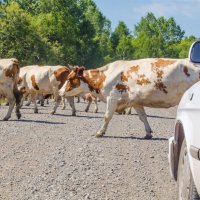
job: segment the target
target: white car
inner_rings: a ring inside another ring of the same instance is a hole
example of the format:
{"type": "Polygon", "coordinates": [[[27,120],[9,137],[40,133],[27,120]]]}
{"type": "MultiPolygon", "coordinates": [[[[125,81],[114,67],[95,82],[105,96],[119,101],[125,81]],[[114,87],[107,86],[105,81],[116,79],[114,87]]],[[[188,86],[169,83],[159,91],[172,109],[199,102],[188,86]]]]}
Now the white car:
{"type": "MultiPolygon", "coordinates": [[[[169,157],[170,169],[172,177],[178,182],[178,194],[179,200],[200,200],[200,81],[195,84],[189,89],[185,92],[179,104],[177,111],[177,115],[175,125],[175,130],[174,137],[169,138],[169,157]]],[[[200,67],[200,41],[196,41],[191,47],[189,54],[189,58],[192,62],[196,63],[197,67],[200,67]]]]}

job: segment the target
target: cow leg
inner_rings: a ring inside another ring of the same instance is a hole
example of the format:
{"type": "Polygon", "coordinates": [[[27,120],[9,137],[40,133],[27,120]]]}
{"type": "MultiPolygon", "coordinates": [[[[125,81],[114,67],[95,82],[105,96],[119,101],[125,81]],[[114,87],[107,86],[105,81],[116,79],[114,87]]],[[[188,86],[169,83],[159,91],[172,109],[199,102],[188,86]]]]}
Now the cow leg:
{"type": "Polygon", "coordinates": [[[76,111],[74,103],[74,97],[66,97],[68,102],[69,102],[69,104],[72,109],[72,116],[76,116],[76,111]]]}
{"type": "Polygon", "coordinates": [[[90,101],[89,99],[87,107],[85,108],[85,112],[89,112],[88,111],[92,102],[92,100],[90,101]]]}
{"type": "Polygon", "coordinates": [[[127,115],[131,115],[131,108],[133,107],[129,107],[126,112],[127,115]]]}
{"type": "Polygon", "coordinates": [[[98,111],[98,109],[97,98],[94,99],[95,106],[94,113],[97,113],[98,111]]]}
{"type": "Polygon", "coordinates": [[[15,110],[17,118],[20,119],[21,117],[20,109],[20,107],[21,109],[20,104],[16,104],[16,110],[15,110]]]}
{"type": "Polygon", "coordinates": [[[147,139],[151,139],[152,137],[152,131],[149,124],[147,120],[147,117],[143,106],[138,106],[140,107],[134,107],[135,110],[139,116],[139,118],[144,124],[146,132],[146,136],[143,138],[147,139]]]}
{"type": "Polygon", "coordinates": [[[21,107],[21,103],[23,96],[18,90],[17,87],[18,86],[14,87],[14,94],[16,101],[16,112],[15,110],[17,118],[20,119],[21,117],[20,109],[21,107]]]}
{"type": "Polygon", "coordinates": [[[35,94],[31,94],[31,100],[33,101],[34,107],[34,113],[38,113],[38,112],[37,101],[36,103],[37,99],[37,95],[35,94]]]}
{"type": "Polygon", "coordinates": [[[20,102],[20,108],[22,108],[25,98],[23,95],[20,102]]]}
{"type": "Polygon", "coordinates": [[[80,96],[77,96],[77,103],[80,103],[80,96]]]}
{"type": "Polygon", "coordinates": [[[42,95],[38,95],[39,102],[40,106],[44,106],[44,96],[42,95]]]}
{"type": "Polygon", "coordinates": [[[24,105],[26,106],[30,106],[32,99],[31,95],[28,96],[28,102],[24,105]]]}
{"type": "Polygon", "coordinates": [[[61,97],[57,95],[56,94],[54,99],[55,103],[52,111],[51,114],[55,114],[56,111],[61,101],[61,97]]]}
{"type": "Polygon", "coordinates": [[[9,103],[9,108],[7,114],[3,119],[3,121],[8,121],[8,120],[11,116],[12,111],[14,108],[16,100],[13,94],[9,94],[7,97],[7,99],[9,103]]]}
{"type": "Polygon", "coordinates": [[[65,98],[63,96],[62,98],[62,110],[65,110],[66,106],[65,98]]]}
{"type": "Polygon", "coordinates": [[[109,123],[112,118],[115,111],[116,110],[118,101],[114,99],[108,97],[107,100],[107,105],[105,114],[104,118],[104,122],[101,128],[97,131],[96,136],[97,137],[102,137],[105,133],[107,129],[107,127],[109,123]]]}

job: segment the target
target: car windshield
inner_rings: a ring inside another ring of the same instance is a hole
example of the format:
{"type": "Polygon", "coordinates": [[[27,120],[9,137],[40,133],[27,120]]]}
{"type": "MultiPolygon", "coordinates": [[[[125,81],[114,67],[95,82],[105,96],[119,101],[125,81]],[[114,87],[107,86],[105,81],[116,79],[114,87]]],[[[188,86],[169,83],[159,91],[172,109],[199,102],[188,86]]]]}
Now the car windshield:
{"type": "Polygon", "coordinates": [[[196,63],[200,63],[200,41],[199,41],[195,43],[192,48],[191,52],[191,56],[190,57],[191,61],[196,63]]]}

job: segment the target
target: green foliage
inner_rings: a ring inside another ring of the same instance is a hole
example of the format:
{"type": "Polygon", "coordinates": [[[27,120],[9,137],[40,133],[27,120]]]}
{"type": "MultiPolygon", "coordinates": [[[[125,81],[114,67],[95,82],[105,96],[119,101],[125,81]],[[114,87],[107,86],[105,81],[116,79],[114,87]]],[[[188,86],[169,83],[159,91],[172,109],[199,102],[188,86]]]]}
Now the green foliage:
{"type": "Polygon", "coordinates": [[[139,23],[135,25],[134,34],[131,33],[124,22],[120,21],[115,30],[111,33],[111,23],[99,10],[93,0],[4,0],[0,0],[0,57],[16,57],[21,61],[22,65],[29,64],[63,64],[61,65],[74,64],[83,65],[87,67],[97,67],[119,59],[126,60],[149,57],[187,57],[188,51],[191,44],[196,38],[192,36],[184,38],[184,31],[178,26],[173,18],[166,19],[163,17],[156,18],[153,13],[149,13],[144,17],[142,17],[139,23]]]}
{"type": "Polygon", "coordinates": [[[132,42],[133,44],[133,37],[132,37],[128,28],[124,22],[122,21],[120,21],[114,31],[111,35],[111,43],[113,51],[112,52],[112,56],[115,60],[119,59],[126,60],[132,59],[133,57],[134,48],[132,42]]]}
{"type": "Polygon", "coordinates": [[[182,39],[184,35],[184,31],[181,30],[180,26],[176,25],[176,23],[173,18],[166,19],[163,17],[156,18],[153,13],[148,13],[146,17],[142,17],[141,21],[136,25],[135,26],[134,36],[135,36],[134,46],[137,51],[135,51],[134,57],[136,58],[149,57],[178,57],[178,52],[176,48],[176,46],[182,39]]]}
{"type": "Polygon", "coordinates": [[[82,0],[78,2],[78,7],[81,12],[78,29],[79,27],[79,39],[77,43],[78,47],[78,59],[83,65],[88,66],[96,66],[105,64],[110,53],[110,37],[109,39],[110,33],[110,21],[106,19],[98,9],[95,3],[91,0],[82,0]]]}
{"type": "Polygon", "coordinates": [[[111,41],[113,49],[115,49],[119,43],[119,42],[122,37],[126,37],[130,36],[130,33],[125,23],[121,21],[120,21],[111,36],[111,41]]]}
{"type": "Polygon", "coordinates": [[[181,41],[178,45],[177,47],[179,55],[180,58],[184,58],[188,57],[189,50],[192,43],[198,39],[193,36],[189,36],[191,37],[187,37],[182,40],[181,41]]]}
{"type": "Polygon", "coordinates": [[[1,5],[0,9],[2,14],[0,24],[0,57],[16,57],[23,63],[30,63],[37,62],[40,57],[44,57],[43,53],[45,50],[46,45],[42,42],[39,36],[32,30],[31,25],[31,16],[23,10],[21,9],[20,8],[18,4],[14,2],[10,4],[5,6],[6,5],[1,5]]]}

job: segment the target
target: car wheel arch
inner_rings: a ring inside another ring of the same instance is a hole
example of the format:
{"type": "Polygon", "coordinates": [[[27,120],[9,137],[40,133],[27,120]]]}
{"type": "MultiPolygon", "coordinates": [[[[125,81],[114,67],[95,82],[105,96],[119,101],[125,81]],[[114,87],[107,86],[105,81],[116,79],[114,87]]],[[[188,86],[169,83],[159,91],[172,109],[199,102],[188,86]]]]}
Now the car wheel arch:
{"type": "Polygon", "coordinates": [[[182,144],[185,137],[184,129],[183,125],[181,121],[177,121],[176,125],[175,126],[174,143],[174,176],[175,180],[177,180],[178,168],[179,158],[182,144]]]}

